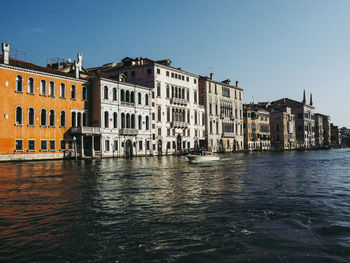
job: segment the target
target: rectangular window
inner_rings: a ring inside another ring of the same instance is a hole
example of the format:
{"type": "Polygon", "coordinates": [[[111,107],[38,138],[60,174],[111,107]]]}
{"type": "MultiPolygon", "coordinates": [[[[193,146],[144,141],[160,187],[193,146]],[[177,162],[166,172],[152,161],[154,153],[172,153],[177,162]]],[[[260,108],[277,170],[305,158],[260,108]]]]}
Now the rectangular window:
{"type": "Polygon", "coordinates": [[[15,151],[23,151],[23,140],[16,140],[15,143],[15,151]]]}
{"type": "Polygon", "coordinates": [[[157,69],[157,74],[160,74],[160,69],[157,69]]]}
{"type": "Polygon", "coordinates": [[[110,147],[109,140],[105,140],[105,151],[108,152],[110,151],[110,147]]]}
{"type": "Polygon", "coordinates": [[[169,76],[169,71],[166,71],[166,76],[169,76]]]}
{"type": "Polygon", "coordinates": [[[148,69],[147,70],[147,74],[150,75],[152,74],[152,69],[150,68],[148,69]]]}
{"type": "Polygon", "coordinates": [[[55,140],[50,140],[49,143],[50,151],[55,151],[55,140]]]}
{"type": "Polygon", "coordinates": [[[61,140],[60,143],[60,150],[65,150],[66,148],[65,140],[61,140]]]}
{"type": "Polygon", "coordinates": [[[174,77],[174,73],[172,71],[171,76],[173,79],[174,77]]]}
{"type": "Polygon", "coordinates": [[[28,140],[28,151],[35,151],[35,140],[28,140]]]}
{"type": "Polygon", "coordinates": [[[139,150],[142,150],[143,144],[143,142],[141,141],[139,141],[139,150]]]}
{"type": "Polygon", "coordinates": [[[186,81],[188,82],[189,81],[189,77],[186,77],[186,81]]]}
{"type": "Polygon", "coordinates": [[[114,140],[114,151],[118,151],[118,140],[114,140]]]}
{"type": "Polygon", "coordinates": [[[40,150],[43,151],[47,151],[47,140],[41,140],[40,145],[40,150]]]}
{"type": "Polygon", "coordinates": [[[197,82],[197,80],[195,78],[194,81],[195,85],[197,82]]]}
{"type": "Polygon", "coordinates": [[[156,147],[155,143],[154,145],[153,143],[153,151],[155,151],[156,147]]]}
{"type": "Polygon", "coordinates": [[[160,137],[161,133],[161,128],[158,128],[158,134],[160,137]]]}
{"type": "Polygon", "coordinates": [[[150,142],[148,141],[146,141],[146,150],[150,150],[150,142]]]}
{"type": "Polygon", "coordinates": [[[168,140],[167,145],[167,149],[171,149],[171,144],[168,140]]]}

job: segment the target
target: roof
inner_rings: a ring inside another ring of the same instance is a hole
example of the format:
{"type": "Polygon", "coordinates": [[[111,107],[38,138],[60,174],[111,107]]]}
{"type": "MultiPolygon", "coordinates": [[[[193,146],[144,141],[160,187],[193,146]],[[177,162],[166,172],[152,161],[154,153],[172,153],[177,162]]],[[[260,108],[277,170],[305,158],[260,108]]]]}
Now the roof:
{"type": "MultiPolygon", "coordinates": [[[[25,69],[28,69],[43,72],[58,75],[75,78],[75,76],[74,74],[66,73],[53,69],[45,67],[40,66],[35,64],[20,60],[9,58],[9,63],[8,65],[25,69]]],[[[6,65],[8,64],[3,64],[3,55],[0,55],[0,58],[1,64],[6,65]]]]}

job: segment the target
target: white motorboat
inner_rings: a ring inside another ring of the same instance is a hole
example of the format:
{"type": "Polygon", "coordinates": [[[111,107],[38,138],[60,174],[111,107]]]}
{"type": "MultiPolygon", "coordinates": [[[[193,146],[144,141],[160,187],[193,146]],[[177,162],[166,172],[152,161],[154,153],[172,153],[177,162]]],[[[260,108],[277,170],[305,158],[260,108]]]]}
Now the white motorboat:
{"type": "Polygon", "coordinates": [[[187,156],[187,157],[191,163],[201,163],[211,161],[215,161],[220,160],[219,156],[214,155],[212,152],[204,151],[197,151],[199,152],[194,152],[188,155],[187,156]]]}

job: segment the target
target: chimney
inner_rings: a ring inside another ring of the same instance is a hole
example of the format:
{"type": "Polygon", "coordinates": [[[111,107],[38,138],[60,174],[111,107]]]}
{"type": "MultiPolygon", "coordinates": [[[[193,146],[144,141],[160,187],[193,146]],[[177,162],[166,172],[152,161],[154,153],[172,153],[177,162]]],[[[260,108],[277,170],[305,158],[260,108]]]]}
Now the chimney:
{"type": "Polygon", "coordinates": [[[2,43],[2,47],[3,61],[1,61],[5,64],[9,64],[9,57],[10,45],[5,43],[2,43]]]}
{"type": "Polygon", "coordinates": [[[77,54],[77,62],[79,71],[83,70],[82,69],[82,54],[78,53],[80,54],[77,54]]]}
{"type": "Polygon", "coordinates": [[[79,78],[79,66],[77,61],[74,61],[75,73],[75,78],[79,78]]]}
{"type": "Polygon", "coordinates": [[[235,86],[238,87],[239,82],[237,81],[235,81],[235,86]]]}
{"type": "Polygon", "coordinates": [[[210,79],[213,80],[213,75],[215,74],[211,73],[210,74],[210,79]]]}

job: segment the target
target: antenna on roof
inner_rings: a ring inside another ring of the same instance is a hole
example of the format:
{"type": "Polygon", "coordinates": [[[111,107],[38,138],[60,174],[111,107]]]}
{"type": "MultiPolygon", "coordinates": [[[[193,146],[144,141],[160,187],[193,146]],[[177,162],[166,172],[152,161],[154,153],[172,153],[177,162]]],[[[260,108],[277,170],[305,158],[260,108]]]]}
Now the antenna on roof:
{"type": "Polygon", "coordinates": [[[14,59],[18,60],[17,59],[22,57],[23,60],[26,61],[26,53],[22,51],[16,49],[12,49],[11,52],[12,54],[11,55],[14,59]]]}

